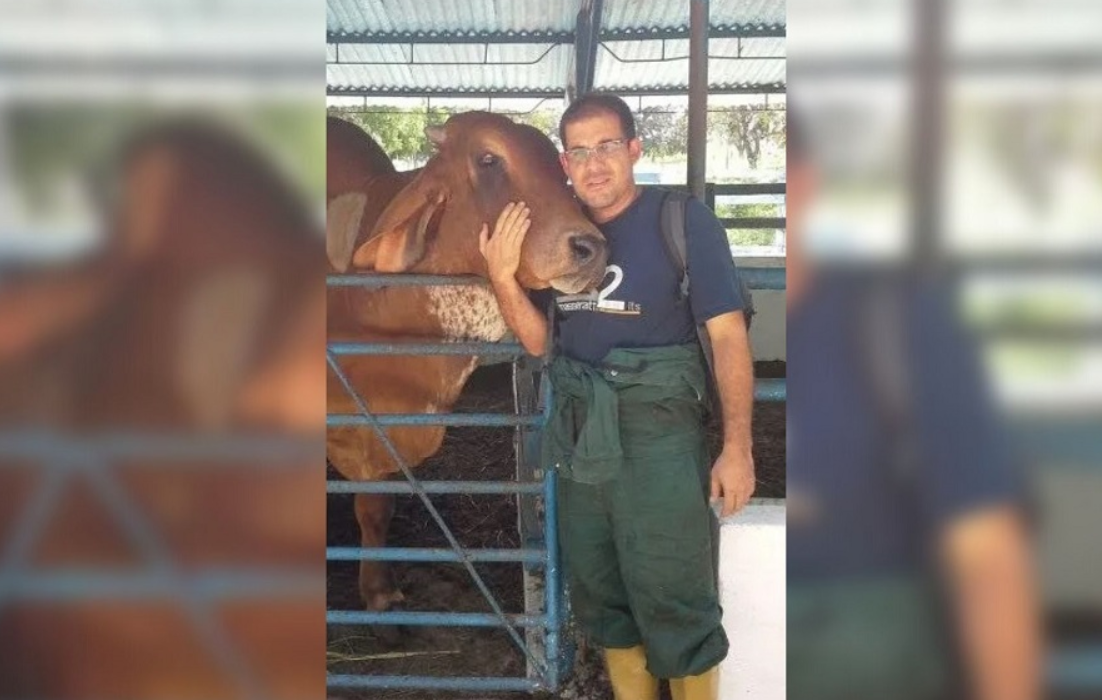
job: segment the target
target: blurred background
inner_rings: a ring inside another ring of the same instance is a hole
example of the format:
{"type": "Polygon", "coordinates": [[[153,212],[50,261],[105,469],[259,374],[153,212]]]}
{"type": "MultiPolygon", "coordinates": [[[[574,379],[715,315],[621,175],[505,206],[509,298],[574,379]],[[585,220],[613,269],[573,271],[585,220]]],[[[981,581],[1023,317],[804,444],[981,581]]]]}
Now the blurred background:
{"type": "Polygon", "coordinates": [[[85,697],[319,697],[324,685],[324,256],[322,239],[324,175],[324,4],[305,0],[46,0],[32,3],[2,0],[0,27],[0,697],[42,698],[85,697]]]}
{"type": "MultiPolygon", "coordinates": [[[[897,271],[899,277],[919,273],[950,294],[954,311],[974,340],[997,409],[1009,427],[1007,442],[1027,474],[1032,505],[1040,606],[1048,647],[1044,662],[1044,692],[1054,697],[1102,697],[1102,511],[1096,506],[1102,489],[1102,189],[1102,4],[1085,0],[789,0],[788,7],[789,124],[801,115],[810,159],[818,176],[798,244],[793,237],[793,175],[789,181],[789,275],[797,254],[818,271],[868,266],[897,271]]],[[[795,413],[801,387],[795,368],[790,409],[795,413]]],[[[914,390],[911,399],[923,402],[923,391],[914,390]]]]}
{"type": "MultiPolygon", "coordinates": [[[[0,0],[0,548],[0,697],[315,697],[324,682],[323,492],[320,488],[324,327],[321,242],[325,57],[322,3],[299,0],[39,0],[0,0]]],[[[1028,469],[1034,500],[1038,601],[1046,631],[1045,688],[1052,697],[1102,697],[1102,510],[1102,449],[1102,6],[1091,0],[788,0],[788,110],[799,109],[819,180],[799,245],[788,235],[787,250],[819,268],[845,267],[861,260],[921,269],[941,280],[974,338],[1016,457],[1028,469]]]]}

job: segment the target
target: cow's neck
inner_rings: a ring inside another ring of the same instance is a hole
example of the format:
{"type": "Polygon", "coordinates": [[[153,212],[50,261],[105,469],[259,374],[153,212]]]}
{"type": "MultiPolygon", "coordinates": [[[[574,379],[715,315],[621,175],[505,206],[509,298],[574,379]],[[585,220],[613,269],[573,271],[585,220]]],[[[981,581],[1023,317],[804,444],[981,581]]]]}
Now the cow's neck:
{"type": "Polygon", "coordinates": [[[451,285],[430,287],[426,290],[429,301],[429,312],[437,320],[444,340],[493,342],[502,339],[508,330],[496,299],[490,288],[480,285],[451,285]]]}
{"type": "Polygon", "coordinates": [[[329,335],[332,340],[408,339],[494,342],[504,337],[507,329],[495,297],[489,287],[481,285],[451,285],[430,287],[389,287],[380,289],[330,288],[328,297],[329,335]]]}

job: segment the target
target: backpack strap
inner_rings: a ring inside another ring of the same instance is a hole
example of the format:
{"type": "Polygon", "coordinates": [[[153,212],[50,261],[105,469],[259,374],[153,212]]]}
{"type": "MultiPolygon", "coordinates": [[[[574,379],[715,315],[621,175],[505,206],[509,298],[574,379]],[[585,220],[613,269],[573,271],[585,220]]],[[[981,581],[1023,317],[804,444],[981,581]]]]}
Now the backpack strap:
{"type": "Polygon", "coordinates": [[[676,190],[666,190],[661,206],[661,220],[660,224],[663,242],[665,246],[667,254],[680,276],[679,288],[681,300],[686,300],[689,295],[689,279],[687,271],[687,249],[685,223],[686,211],[686,203],[690,195],[676,190]]]}
{"type": "MultiPolygon", "coordinates": [[[[686,203],[692,195],[676,190],[667,190],[662,200],[660,218],[660,229],[667,254],[680,276],[679,291],[679,302],[689,303],[689,277],[687,269],[686,214],[686,203]]],[[[711,391],[714,408],[719,408],[720,404],[715,382],[716,378],[714,363],[714,354],[709,334],[705,325],[699,324],[696,328],[699,343],[703,353],[711,382],[711,391]]]]}
{"type": "MultiPolygon", "coordinates": [[[[662,238],[669,259],[680,275],[679,290],[679,298],[683,301],[689,298],[690,283],[687,266],[686,211],[688,202],[692,195],[678,190],[666,190],[661,204],[660,223],[662,238]]],[[[747,329],[751,327],[755,310],[751,291],[743,278],[736,271],[739,294],[743,302],[742,312],[747,329]]]]}
{"type": "Polygon", "coordinates": [[[859,302],[857,321],[859,325],[857,340],[869,388],[877,412],[885,422],[885,432],[891,443],[888,457],[890,469],[899,484],[910,484],[916,467],[918,438],[913,410],[913,382],[910,371],[906,321],[908,314],[902,284],[878,281],[871,293],[865,295],[859,302]]]}
{"type": "MultiPolygon", "coordinates": [[[[908,291],[916,281],[905,276],[903,280],[876,278],[855,304],[857,357],[876,412],[882,425],[878,433],[889,440],[883,457],[889,485],[899,496],[903,510],[898,517],[910,518],[925,539],[935,536],[932,522],[920,503],[917,481],[921,464],[921,439],[917,424],[915,388],[916,380],[911,362],[913,355],[910,343],[911,308],[908,291]]],[[[927,553],[922,560],[920,578],[928,584],[935,620],[934,627],[945,649],[954,649],[955,640],[950,631],[949,610],[950,599],[936,561],[927,553]]],[[[952,661],[953,654],[948,654],[949,685],[954,688],[960,685],[960,670],[952,661]]]]}

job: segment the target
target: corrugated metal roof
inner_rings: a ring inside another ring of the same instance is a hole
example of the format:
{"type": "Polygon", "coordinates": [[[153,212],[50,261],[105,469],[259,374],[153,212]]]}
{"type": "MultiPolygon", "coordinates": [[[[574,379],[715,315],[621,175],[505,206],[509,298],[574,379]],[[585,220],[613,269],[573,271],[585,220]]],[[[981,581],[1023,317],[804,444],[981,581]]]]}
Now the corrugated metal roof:
{"type": "Polygon", "coordinates": [[[724,27],[740,24],[755,24],[785,26],[786,22],[786,2],[782,0],[726,0],[722,2],[710,2],[710,23],[716,26],[724,27]]]}
{"type": "Polygon", "coordinates": [[[374,94],[409,94],[414,86],[421,94],[491,94],[495,93],[548,94],[562,94],[570,66],[572,47],[567,45],[536,47],[520,46],[501,47],[496,56],[488,56],[497,62],[470,64],[470,60],[482,62],[484,49],[477,45],[438,45],[413,47],[415,62],[408,62],[409,46],[379,45],[341,46],[340,52],[341,61],[348,61],[355,57],[378,59],[396,49],[406,49],[407,59],[401,63],[351,64],[330,64],[327,68],[330,91],[335,94],[348,94],[368,86],[374,94]],[[534,50],[545,56],[536,63],[508,63],[503,60],[522,60],[527,57],[504,55],[518,51],[531,54],[534,50]],[[427,59],[420,54],[431,48],[431,57],[440,61],[436,63],[418,63],[427,59]]]}
{"type": "Polygon", "coordinates": [[[147,95],[151,89],[160,94],[209,96],[211,89],[229,89],[252,94],[256,91],[308,90],[318,79],[320,12],[302,0],[212,0],[200,3],[177,0],[23,0],[0,0],[0,93],[4,98],[41,100],[60,95],[75,99],[100,98],[104,95],[147,95]]]}
{"type": "MultiPolygon", "coordinates": [[[[688,28],[690,16],[689,2],[683,0],[676,2],[660,2],[632,0],[605,0],[601,27],[610,31],[636,31],[644,29],[665,29],[688,28]]],[[[709,26],[719,28],[726,28],[738,26],[783,26],[785,22],[785,0],[713,0],[709,3],[709,26]]]]}
{"type": "MultiPolygon", "coordinates": [[[[525,94],[545,96],[563,94],[573,71],[574,31],[580,0],[470,0],[459,4],[451,0],[329,0],[328,35],[332,43],[327,47],[329,94],[525,94]]],[[[688,39],[642,38],[646,36],[686,36],[689,22],[689,4],[683,0],[604,0],[601,29],[604,40],[598,51],[594,88],[626,94],[688,91],[688,39]]],[[[713,92],[783,91],[785,79],[784,0],[710,0],[710,26],[747,37],[710,39],[709,85],[713,92]]]]}
{"type": "MultiPolygon", "coordinates": [[[[327,0],[327,31],[332,38],[351,37],[365,38],[386,37],[420,40],[444,37],[475,38],[489,34],[519,37],[557,35],[572,35],[581,0],[465,0],[461,3],[450,0],[327,0]]],[[[689,6],[687,0],[604,0],[601,26],[604,33],[629,35],[647,31],[678,30],[687,31],[689,24],[689,6]]],[[[785,24],[785,0],[712,0],[709,4],[709,24],[717,31],[738,28],[782,28],[785,24]]]]}
{"type": "Polygon", "coordinates": [[[329,33],[352,35],[404,34],[429,36],[444,34],[480,35],[489,32],[515,33],[520,37],[532,32],[573,32],[578,8],[577,0],[523,0],[510,2],[498,0],[471,1],[437,0],[328,0],[327,29],[329,33]]]}
{"type": "Polygon", "coordinates": [[[327,56],[330,63],[354,64],[361,63],[454,64],[463,63],[510,64],[534,64],[545,60],[568,46],[549,43],[537,44],[331,44],[327,45],[327,56]]]}
{"type": "MultiPolygon", "coordinates": [[[[688,60],[669,60],[657,62],[637,63],[617,61],[603,50],[598,56],[594,86],[594,90],[624,94],[650,93],[664,91],[682,93],[688,91],[688,60]]],[[[752,59],[732,60],[710,59],[707,73],[710,92],[769,92],[783,90],[785,83],[785,59],[752,59]]]]}
{"type": "MultiPolygon", "coordinates": [[[[603,54],[614,61],[618,57],[625,60],[688,60],[689,54],[689,40],[675,40],[619,41],[602,42],[599,55],[603,54]]],[[[709,55],[714,58],[722,57],[729,58],[745,57],[750,58],[784,58],[786,54],[786,43],[784,38],[748,38],[744,39],[709,39],[709,55]]]]}
{"type": "MultiPolygon", "coordinates": [[[[683,93],[688,88],[689,40],[603,42],[599,50],[594,85],[595,90],[625,93],[637,91],[653,92],[664,89],[683,93]]],[[[716,39],[709,42],[708,80],[711,91],[752,91],[759,85],[764,92],[782,89],[785,83],[785,58],[784,38],[749,38],[745,39],[716,39]]]]}

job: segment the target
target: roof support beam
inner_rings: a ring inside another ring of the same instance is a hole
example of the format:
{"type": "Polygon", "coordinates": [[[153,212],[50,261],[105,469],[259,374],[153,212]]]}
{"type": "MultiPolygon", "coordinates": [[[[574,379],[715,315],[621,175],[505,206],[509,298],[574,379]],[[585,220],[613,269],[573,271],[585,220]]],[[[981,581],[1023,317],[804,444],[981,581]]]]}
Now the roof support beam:
{"type": "MultiPolygon", "coordinates": [[[[434,33],[412,32],[353,32],[331,31],[327,33],[327,44],[408,44],[412,42],[420,44],[486,44],[575,43],[575,31],[488,32],[440,32],[434,33]]],[[[632,29],[610,29],[600,31],[598,35],[601,42],[617,41],[679,39],[689,39],[691,32],[689,26],[659,29],[648,28],[632,29]]],[[[785,38],[786,26],[782,24],[766,25],[736,25],[711,27],[709,33],[712,38],[785,38]]]]}
{"type": "Polygon", "coordinates": [[[317,79],[319,65],[308,56],[293,55],[276,57],[208,55],[200,57],[192,55],[174,55],[151,57],[141,57],[125,55],[109,55],[93,58],[77,54],[33,56],[18,56],[0,51],[0,77],[35,78],[49,78],[53,76],[76,78],[118,77],[126,80],[138,77],[159,79],[223,77],[252,79],[265,78],[317,79]]]}
{"type": "Polygon", "coordinates": [[[687,181],[691,194],[702,202],[705,198],[706,176],[707,105],[708,91],[708,46],[709,34],[708,19],[709,11],[708,0],[690,0],[690,25],[691,29],[689,71],[688,136],[687,153],[687,181]]]}
{"type": "MultiPolygon", "coordinates": [[[[690,39],[693,31],[691,27],[687,27],[660,29],[641,29],[637,30],[627,29],[608,30],[601,32],[601,41],[612,41],[690,39]]],[[[735,38],[786,38],[786,24],[774,24],[772,25],[741,25],[717,26],[709,27],[709,37],[714,38],[730,39],[735,38]]]]}
{"type": "Polygon", "coordinates": [[[573,43],[574,32],[550,31],[503,32],[497,31],[485,32],[357,32],[327,31],[327,43],[332,44],[505,44],[573,43]]]}
{"type": "Polygon", "coordinates": [[[944,60],[946,37],[945,27],[947,16],[945,0],[913,0],[917,22],[916,59],[913,65],[913,97],[916,115],[912,128],[913,147],[910,172],[913,202],[912,228],[910,232],[911,258],[928,271],[941,259],[942,186],[943,162],[940,156],[943,143],[943,110],[945,99],[944,60]]]}
{"type": "MultiPolygon", "coordinates": [[[[405,87],[337,87],[330,85],[327,89],[327,95],[332,96],[378,97],[383,96],[432,97],[487,97],[492,96],[496,98],[518,97],[529,98],[563,98],[562,88],[534,88],[528,89],[482,88],[464,91],[456,89],[405,87]]],[[[708,91],[710,95],[735,94],[752,95],[775,94],[783,94],[787,91],[783,84],[750,84],[748,85],[719,85],[710,87],[708,91]]],[[[688,92],[687,86],[679,86],[637,88],[629,87],[611,87],[603,88],[597,92],[615,94],[622,97],[684,95],[688,92]]]]}
{"type": "Polygon", "coordinates": [[[603,0],[583,0],[577,19],[575,35],[574,68],[573,75],[568,77],[567,98],[572,101],[592,90],[594,81],[598,47],[603,0]]]}

